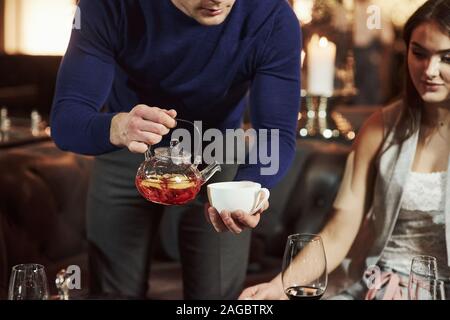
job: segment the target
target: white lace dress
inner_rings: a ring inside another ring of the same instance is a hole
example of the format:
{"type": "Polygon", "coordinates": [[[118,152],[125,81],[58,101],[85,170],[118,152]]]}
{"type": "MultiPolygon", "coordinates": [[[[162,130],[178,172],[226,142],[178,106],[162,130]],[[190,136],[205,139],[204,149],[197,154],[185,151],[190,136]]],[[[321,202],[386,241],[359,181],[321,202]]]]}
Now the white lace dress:
{"type": "MultiPolygon", "coordinates": [[[[407,282],[412,258],[417,255],[431,255],[437,257],[439,278],[446,280],[446,296],[450,297],[450,287],[449,283],[450,269],[447,264],[445,233],[445,199],[446,183],[448,174],[444,172],[425,174],[412,172],[405,188],[401,208],[392,234],[383,252],[378,264],[382,270],[396,272],[407,282]]],[[[335,300],[348,300],[363,299],[368,289],[366,283],[361,280],[334,297],[329,298],[335,300]]],[[[407,287],[402,286],[403,297],[407,297],[407,287]]],[[[382,298],[382,293],[375,298],[382,298]]]]}
{"type": "Polygon", "coordinates": [[[416,255],[427,255],[436,256],[438,263],[438,272],[440,278],[448,280],[450,277],[450,268],[447,264],[447,259],[445,235],[445,195],[447,176],[447,172],[427,173],[420,173],[412,172],[405,188],[402,204],[397,221],[392,234],[384,251],[379,262],[380,267],[384,269],[390,269],[406,276],[409,274],[411,262],[412,258],[416,255]]]}

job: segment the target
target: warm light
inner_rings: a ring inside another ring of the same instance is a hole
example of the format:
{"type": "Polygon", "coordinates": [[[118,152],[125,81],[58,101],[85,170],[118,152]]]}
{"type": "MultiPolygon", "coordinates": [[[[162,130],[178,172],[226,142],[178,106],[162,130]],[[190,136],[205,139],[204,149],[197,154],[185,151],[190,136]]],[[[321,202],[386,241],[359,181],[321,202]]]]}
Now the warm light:
{"type": "Polygon", "coordinates": [[[305,137],[309,134],[308,133],[307,129],[303,128],[302,128],[299,133],[301,135],[299,136],[305,137]]]}
{"type": "Polygon", "coordinates": [[[347,133],[347,139],[349,140],[353,140],[356,136],[355,132],[351,131],[347,133]]]}
{"type": "Polygon", "coordinates": [[[47,55],[62,55],[65,53],[69,40],[76,8],[75,0],[6,0],[5,5],[5,51],[10,54],[47,55]]]}
{"type": "Polygon", "coordinates": [[[295,12],[298,18],[301,22],[303,24],[307,24],[311,22],[312,20],[312,12],[314,4],[314,0],[294,0],[293,5],[294,12],[295,12]]]}
{"type": "Polygon", "coordinates": [[[314,95],[328,97],[332,96],[334,91],[335,62],[336,58],[336,52],[337,48],[335,44],[324,37],[319,38],[319,35],[314,34],[307,46],[307,64],[308,68],[307,73],[307,90],[310,95],[314,95]]]}
{"type": "Polygon", "coordinates": [[[304,61],[306,56],[306,54],[304,50],[302,50],[301,55],[301,68],[303,68],[304,61]]]}
{"type": "Polygon", "coordinates": [[[325,37],[321,37],[319,41],[319,46],[323,48],[327,47],[328,45],[328,39],[325,37]]]}
{"type": "Polygon", "coordinates": [[[343,0],[343,5],[346,10],[350,11],[354,9],[354,0],[343,0]]]}
{"type": "Polygon", "coordinates": [[[411,0],[407,1],[403,0],[374,0],[372,4],[379,6],[384,14],[389,15],[389,17],[392,22],[396,27],[401,28],[403,27],[407,20],[420,6],[426,2],[426,0],[411,0]]]}
{"type": "Polygon", "coordinates": [[[325,129],[322,134],[324,138],[329,139],[333,136],[333,132],[329,129],[325,129]]]}

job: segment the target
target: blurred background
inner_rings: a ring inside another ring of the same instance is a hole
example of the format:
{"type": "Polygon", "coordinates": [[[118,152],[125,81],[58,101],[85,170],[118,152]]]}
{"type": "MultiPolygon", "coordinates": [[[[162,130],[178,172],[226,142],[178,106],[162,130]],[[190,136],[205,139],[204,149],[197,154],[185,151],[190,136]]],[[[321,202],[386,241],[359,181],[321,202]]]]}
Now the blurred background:
{"type": "Polygon", "coordinates": [[[0,85],[0,105],[6,106],[11,116],[29,117],[32,110],[38,110],[46,120],[49,114],[57,71],[62,57],[68,44],[74,15],[76,8],[76,1],[70,0],[0,0],[0,68],[1,72],[0,85]]]}
{"type": "MultiPolygon", "coordinates": [[[[351,143],[364,120],[374,111],[393,100],[401,93],[405,48],[401,36],[401,30],[407,19],[425,0],[289,0],[302,25],[304,49],[302,56],[302,112],[299,116],[299,129],[296,158],[290,171],[280,184],[271,191],[271,206],[253,235],[247,285],[269,279],[280,270],[283,251],[287,235],[298,232],[318,232],[327,218],[340,182],[351,143]]],[[[48,123],[58,68],[67,46],[73,25],[76,8],[76,0],[0,0],[0,263],[0,298],[5,297],[11,267],[17,263],[35,262],[44,264],[48,270],[49,281],[54,283],[56,272],[70,264],[81,265],[84,275],[89,274],[85,228],[85,200],[93,158],[76,155],[58,150],[51,140],[48,123]]],[[[181,298],[177,226],[179,219],[179,209],[175,207],[163,218],[157,255],[162,262],[153,267],[152,287],[149,297],[160,299],[181,298]]],[[[335,289],[330,285],[329,296],[339,288],[339,269],[335,289]]],[[[83,289],[87,286],[87,278],[83,277],[83,289]]]]}
{"type": "MultiPolygon", "coordinates": [[[[402,29],[409,16],[426,0],[290,0],[303,28],[303,37],[306,56],[308,52],[308,45],[313,34],[325,37],[337,46],[335,65],[335,81],[334,86],[335,92],[345,88],[349,89],[354,85],[355,89],[351,104],[364,105],[375,105],[386,104],[397,96],[402,88],[401,78],[404,62],[404,51],[405,47],[402,40],[402,29]]],[[[307,89],[307,78],[308,65],[304,69],[304,84],[307,89]]],[[[344,93],[352,94],[351,90],[344,93]]],[[[306,57],[305,63],[309,62],[306,57]]]]}
{"type": "MultiPolygon", "coordinates": [[[[307,55],[308,44],[313,34],[317,34],[336,44],[337,48],[336,58],[335,89],[350,88],[353,83],[358,92],[349,102],[353,104],[377,105],[386,103],[399,93],[402,83],[398,78],[401,73],[404,46],[401,40],[401,29],[407,18],[425,0],[290,0],[303,27],[304,46],[307,55]],[[373,8],[380,8],[380,26],[372,30],[367,29],[368,13],[377,14],[373,8]]],[[[68,43],[76,7],[76,0],[0,0],[0,69],[2,73],[0,80],[0,105],[8,107],[10,115],[27,116],[34,109],[40,111],[45,120],[49,115],[57,69],[68,43]]],[[[307,84],[307,76],[304,80],[305,89],[307,84]]],[[[303,68],[307,68],[307,57],[303,68]]]]}

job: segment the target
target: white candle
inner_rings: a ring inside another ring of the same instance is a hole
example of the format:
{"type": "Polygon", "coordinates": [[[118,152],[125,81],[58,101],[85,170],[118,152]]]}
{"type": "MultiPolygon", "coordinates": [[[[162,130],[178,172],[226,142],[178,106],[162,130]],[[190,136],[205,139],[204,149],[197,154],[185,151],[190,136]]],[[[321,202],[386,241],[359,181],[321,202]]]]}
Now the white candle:
{"type": "Polygon", "coordinates": [[[344,8],[349,11],[353,10],[354,8],[354,0],[344,0],[343,3],[344,8]]]}
{"type": "Polygon", "coordinates": [[[319,39],[319,35],[313,35],[311,40],[307,47],[308,77],[308,84],[307,88],[308,94],[329,97],[333,95],[334,87],[335,59],[336,61],[336,45],[323,37],[319,39]]]}

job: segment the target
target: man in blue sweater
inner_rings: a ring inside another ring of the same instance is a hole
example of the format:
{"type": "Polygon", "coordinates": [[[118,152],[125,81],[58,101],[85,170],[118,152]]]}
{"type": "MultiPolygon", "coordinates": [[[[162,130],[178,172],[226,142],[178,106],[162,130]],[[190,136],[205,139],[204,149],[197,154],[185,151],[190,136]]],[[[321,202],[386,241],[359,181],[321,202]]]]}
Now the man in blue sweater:
{"type": "MultiPolygon", "coordinates": [[[[295,134],[300,95],[300,62],[301,39],[299,23],[286,0],[81,0],[79,4],[81,19],[80,30],[74,30],[59,72],[51,118],[52,136],[61,149],[96,156],[88,201],[87,232],[91,248],[92,290],[144,298],[148,288],[147,281],[151,248],[163,210],[163,206],[147,202],[139,196],[134,185],[134,176],[148,146],[158,144],[176,125],[175,118],[202,122],[203,128],[232,129],[241,127],[247,93],[249,98],[253,129],[279,129],[279,169],[275,175],[261,175],[262,163],[241,165],[237,171],[227,167],[216,180],[249,180],[261,183],[265,187],[273,187],[285,174],[293,159],[295,148],[295,134]]],[[[214,208],[207,208],[206,219],[203,214],[205,199],[204,191],[197,200],[186,206],[180,222],[180,245],[185,299],[235,299],[242,288],[247,266],[251,229],[259,223],[259,214],[252,216],[236,212],[217,213],[214,208]]]]}

